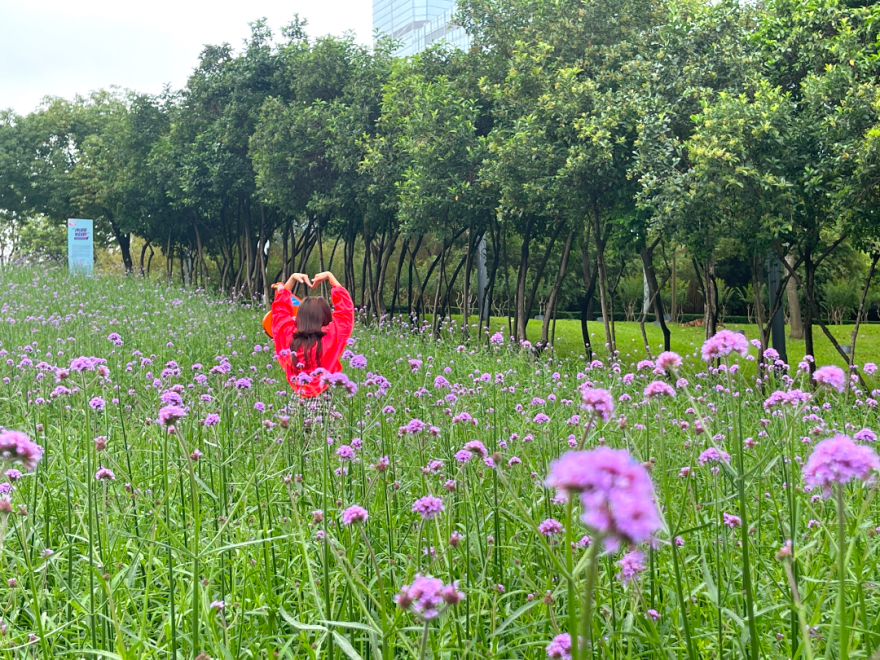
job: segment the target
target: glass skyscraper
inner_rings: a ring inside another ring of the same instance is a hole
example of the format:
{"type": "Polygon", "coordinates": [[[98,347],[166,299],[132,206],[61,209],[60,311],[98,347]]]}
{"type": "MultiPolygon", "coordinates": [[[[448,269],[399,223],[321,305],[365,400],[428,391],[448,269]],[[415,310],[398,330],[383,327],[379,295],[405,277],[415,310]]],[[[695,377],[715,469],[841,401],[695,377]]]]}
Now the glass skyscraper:
{"type": "Polygon", "coordinates": [[[396,55],[403,56],[415,54],[434,42],[443,40],[458,48],[468,48],[469,37],[461,27],[450,25],[455,9],[455,0],[373,0],[373,28],[400,41],[402,45],[395,51],[396,55]]]}

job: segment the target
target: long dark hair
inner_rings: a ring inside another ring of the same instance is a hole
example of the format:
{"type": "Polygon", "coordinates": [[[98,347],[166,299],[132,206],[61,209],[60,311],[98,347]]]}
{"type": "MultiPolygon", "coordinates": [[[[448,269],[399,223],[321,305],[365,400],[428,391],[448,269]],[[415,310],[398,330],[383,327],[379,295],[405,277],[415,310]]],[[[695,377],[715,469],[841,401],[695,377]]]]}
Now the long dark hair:
{"type": "Polygon", "coordinates": [[[293,335],[290,348],[294,358],[299,350],[303,349],[303,362],[308,370],[320,366],[322,355],[322,338],[326,334],[322,329],[332,321],[332,313],[328,302],[322,297],[311,297],[305,299],[298,307],[296,319],[296,330],[293,335]],[[314,358],[311,354],[314,347],[314,358]]]}

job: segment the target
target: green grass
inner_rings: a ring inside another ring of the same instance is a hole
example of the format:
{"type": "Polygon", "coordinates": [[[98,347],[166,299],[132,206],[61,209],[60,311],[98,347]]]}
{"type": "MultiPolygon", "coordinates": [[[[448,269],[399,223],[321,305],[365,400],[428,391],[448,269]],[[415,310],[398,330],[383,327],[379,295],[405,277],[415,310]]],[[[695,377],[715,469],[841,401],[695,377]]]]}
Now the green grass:
{"type": "MultiPolygon", "coordinates": [[[[637,324],[618,324],[620,371],[583,365],[577,321],[558,324],[559,352],[536,355],[507,344],[489,349],[464,342],[458,329],[444,330],[440,340],[395,324],[357,326],[351,350],[366,357],[367,370],[346,369],[360,391],[303,403],[290,392],[258,323],[264,311],[202,293],[116,276],[68,280],[62,270],[0,268],[0,425],[25,432],[46,449],[38,468],[13,483],[9,514],[0,513],[0,660],[75,658],[193,660],[202,653],[215,660],[410,660],[546,660],[546,646],[560,633],[580,630],[596,642],[594,659],[753,659],[756,645],[763,659],[804,659],[808,643],[818,657],[839,658],[842,628],[853,659],[869,659],[880,643],[880,602],[875,585],[880,574],[880,504],[876,486],[855,480],[840,490],[842,505],[805,489],[801,470],[817,442],[839,430],[878,429],[877,409],[851,392],[815,391],[811,409],[763,409],[768,392],[790,385],[773,374],[762,391],[746,372],[712,371],[693,358],[685,361],[674,397],[645,401],[643,391],[657,376],[646,369],[626,378],[643,354],[637,324]],[[565,503],[543,484],[553,462],[573,444],[593,451],[602,446],[629,453],[628,469],[647,471],[663,516],[654,547],[642,542],[594,556],[579,540],[603,533],[582,523],[578,499],[565,503]],[[393,599],[419,573],[457,584],[467,598],[427,623],[393,599]],[[579,387],[586,379],[610,392],[616,407],[608,423],[586,429],[579,387]],[[178,391],[189,411],[172,434],[155,421],[168,391],[178,391]],[[787,539],[794,540],[794,572],[804,609],[795,607],[784,564],[773,558],[787,539]],[[106,359],[109,379],[91,370],[56,380],[78,355],[106,359]],[[643,551],[645,569],[628,585],[617,578],[625,552],[643,551]],[[444,510],[432,520],[421,520],[412,503],[427,494],[442,497],[444,510]],[[351,505],[365,506],[370,517],[361,527],[341,524],[342,512],[351,505]],[[476,455],[460,463],[455,454],[475,439],[484,444],[494,467],[476,455]],[[700,464],[701,453],[713,446],[731,455],[731,462],[700,464]],[[537,526],[551,517],[566,527],[564,534],[543,536],[537,526]],[[400,429],[416,418],[437,430],[408,434],[400,429]],[[588,619],[584,595],[591,580],[596,585],[588,619]],[[100,465],[113,470],[115,480],[95,480],[100,465]],[[336,455],[342,444],[354,448],[355,461],[336,455]],[[212,413],[221,416],[216,427],[203,424],[212,413]],[[387,455],[387,471],[373,468],[387,455]],[[814,633],[803,633],[797,614],[814,633]]],[[[701,329],[674,328],[675,349],[692,354],[702,342],[701,329]]],[[[874,326],[867,328],[861,356],[877,353],[874,326]]],[[[794,374],[791,386],[813,391],[804,374],[794,374]]],[[[870,389],[880,387],[880,374],[867,378],[870,389]]],[[[601,344],[601,325],[591,326],[601,344]]]]}
{"type": "MultiPolygon", "coordinates": [[[[561,355],[583,355],[583,344],[580,322],[575,320],[558,320],[556,327],[556,349],[561,355]]],[[[639,322],[615,322],[618,350],[625,355],[645,357],[644,343],[639,322]]],[[[880,324],[862,324],[856,346],[856,364],[880,360],[880,324]]],[[[672,350],[683,355],[697,351],[705,339],[704,329],[700,327],[687,327],[670,322],[672,350]]],[[[818,325],[814,329],[815,356],[817,365],[833,364],[843,367],[847,364],[824,334],[818,325]]],[[[789,364],[796,365],[805,355],[803,340],[793,340],[788,337],[789,329],[786,325],[786,346],[789,364]]],[[[605,338],[602,322],[592,322],[588,325],[594,351],[598,354],[605,354],[605,338]]],[[[648,322],[645,328],[654,357],[663,350],[663,336],[660,328],[648,322]]],[[[852,325],[828,326],[836,340],[841,344],[851,343],[852,325]]],[[[753,324],[729,324],[724,327],[733,330],[743,330],[749,340],[759,338],[758,326],[753,324]]],[[[528,336],[530,341],[537,342],[541,335],[541,321],[531,320],[528,325],[528,336]]],[[[500,328],[505,322],[503,318],[492,317],[492,329],[500,328]]]]}

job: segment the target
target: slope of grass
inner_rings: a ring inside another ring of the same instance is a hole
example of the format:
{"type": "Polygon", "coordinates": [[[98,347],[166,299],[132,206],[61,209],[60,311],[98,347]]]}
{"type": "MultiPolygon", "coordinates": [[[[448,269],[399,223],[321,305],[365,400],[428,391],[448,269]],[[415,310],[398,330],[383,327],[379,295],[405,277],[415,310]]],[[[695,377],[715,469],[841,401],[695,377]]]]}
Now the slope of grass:
{"type": "MultiPolygon", "coordinates": [[[[556,330],[556,349],[561,355],[583,355],[583,347],[580,323],[574,320],[558,320],[556,330]]],[[[856,364],[880,360],[880,324],[861,325],[856,347],[856,364]]],[[[700,327],[687,327],[677,324],[670,324],[672,350],[684,355],[698,350],[705,338],[704,329],[700,327]]],[[[619,322],[615,324],[618,350],[625,355],[637,356],[645,354],[640,326],[635,322],[619,322]]],[[[817,364],[834,364],[845,367],[845,362],[818,327],[814,331],[817,364]]],[[[600,354],[605,353],[603,325],[599,322],[591,322],[589,326],[594,351],[600,354]]],[[[787,339],[786,344],[789,364],[796,365],[804,356],[804,341],[787,339]]],[[[663,340],[661,329],[651,324],[646,324],[646,332],[654,356],[662,350],[663,340]]],[[[847,344],[851,342],[852,325],[830,326],[832,333],[840,344],[847,344]]],[[[731,324],[724,327],[734,330],[743,330],[750,341],[759,337],[757,324],[731,324]]],[[[528,326],[529,341],[535,342],[540,339],[541,321],[531,320],[528,326]]],[[[504,324],[504,319],[492,318],[492,329],[499,328],[504,324]]],[[[786,326],[786,337],[789,330],[786,326]]]]}

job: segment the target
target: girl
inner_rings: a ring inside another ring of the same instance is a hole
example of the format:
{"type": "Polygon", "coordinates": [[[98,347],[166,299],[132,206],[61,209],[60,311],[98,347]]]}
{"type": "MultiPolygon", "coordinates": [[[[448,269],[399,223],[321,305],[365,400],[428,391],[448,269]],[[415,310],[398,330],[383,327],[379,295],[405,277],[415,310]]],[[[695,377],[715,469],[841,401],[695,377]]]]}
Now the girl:
{"type": "Polygon", "coordinates": [[[340,358],[354,327],[354,307],[350,295],[330,271],[318,273],[312,281],[304,273],[295,273],[283,284],[279,283],[272,285],[277,294],[272,305],[272,333],[279,362],[286,372],[287,379],[294,391],[304,398],[315,397],[327,388],[313,372],[320,369],[330,373],[342,372],[340,358]],[[327,280],[331,285],[331,296],[333,312],[324,297],[308,297],[300,303],[295,317],[290,293],[298,282],[312,288],[327,280]]]}

